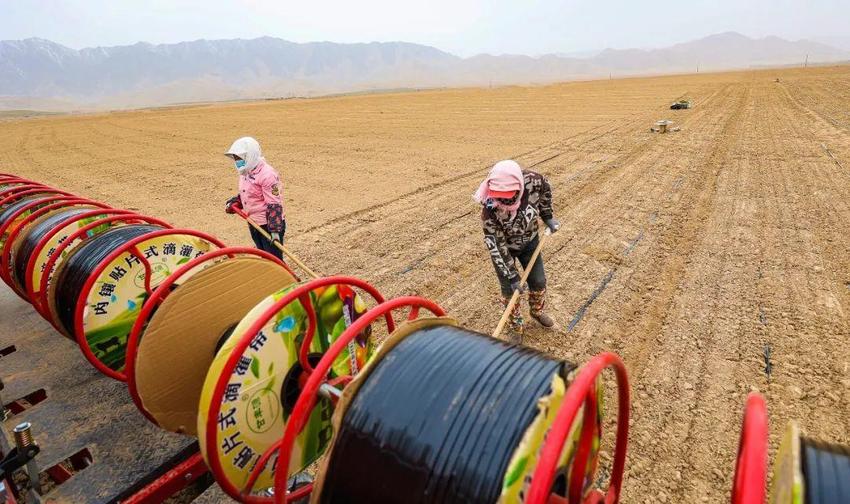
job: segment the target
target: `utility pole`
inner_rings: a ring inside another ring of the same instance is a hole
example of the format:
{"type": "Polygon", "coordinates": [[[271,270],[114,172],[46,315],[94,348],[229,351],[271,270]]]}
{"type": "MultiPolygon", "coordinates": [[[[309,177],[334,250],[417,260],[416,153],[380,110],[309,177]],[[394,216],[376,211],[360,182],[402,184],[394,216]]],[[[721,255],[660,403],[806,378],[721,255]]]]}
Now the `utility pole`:
{"type": "Polygon", "coordinates": [[[808,60],[809,56],[807,53],[806,56],[804,64],[804,68],[807,68],[808,60]]]}

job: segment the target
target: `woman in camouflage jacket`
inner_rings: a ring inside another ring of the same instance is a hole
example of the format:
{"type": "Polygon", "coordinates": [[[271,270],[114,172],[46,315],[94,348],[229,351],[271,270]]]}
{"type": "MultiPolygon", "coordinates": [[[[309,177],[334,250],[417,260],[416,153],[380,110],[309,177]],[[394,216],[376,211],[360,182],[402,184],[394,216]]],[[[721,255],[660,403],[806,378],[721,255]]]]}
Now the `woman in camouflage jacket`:
{"type": "MultiPolygon", "coordinates": [[[[506,160],[496,163],[475,194],[474,199],[482,204],[482,222],[485,244],[488,250],[500,284],[504,307],[508,303],[514,291],[522,289],[516,262],[517,258],[524,268],[528,268],[530,259],[539,243],[538,218],[542,219],[552,232],[558,231],[560,224],[553,216],[551,187],[546,178],[538,173],[522,169],[516,161],[506,160]]],[[[553,327],[554,321],[544,311],[545,303],[546,278],[541,253],[531,268],[528,278],[530,315],[545,327],[553,327]]],[[[509,320],[512,341],[520,340],[524,331],[524,322],[519,303],[516,303],[509,320]]]]}

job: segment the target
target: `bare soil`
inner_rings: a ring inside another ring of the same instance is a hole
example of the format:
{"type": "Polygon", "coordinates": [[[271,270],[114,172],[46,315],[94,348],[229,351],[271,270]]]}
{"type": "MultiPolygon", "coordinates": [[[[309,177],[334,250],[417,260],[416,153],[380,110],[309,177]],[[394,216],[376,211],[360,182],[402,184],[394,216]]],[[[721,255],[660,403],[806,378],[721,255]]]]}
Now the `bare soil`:
{"type": "Polygon", "coordinates": [[[631,442],[624,502],[721,502],[728,499],[745,396],[753,389],[765,393],[769,403],[772,456],[787,420],[798,419],[808,435],[850,444],[850,94],[850,66],[571,83],[546,87],[452,90],[211,106],[0,122],[0,172],[11,172],[217,235],[231,244],[249,244],[247,225],[223,212],[224,201],[235,192],[235,172],[222,154],[236,136],[255,135],[285,180],[289,247],[317,271],[363,276],[389,296],[414,293],[436,300],[467,327],[489,333],[500,316],[497,282],[482,242],[479,216],[470,196],[492,162],[509,157],[548,176],[554,187],[556,215],[564,225],[543,251],[549,280],[549,306],[558,330],[532,327],[525,343],[579,363],[604,350],[618,351],[629,367],[633,394],[631,442]],[[682,131],[661,135],[648,131],[655,120],[671,118],[682,131]],[[680,97],[693,100],[692,110],[670,111],[669,104],[680,97]],[[773,368],[769,378],[764,369],[766,348],[773,368]]]}

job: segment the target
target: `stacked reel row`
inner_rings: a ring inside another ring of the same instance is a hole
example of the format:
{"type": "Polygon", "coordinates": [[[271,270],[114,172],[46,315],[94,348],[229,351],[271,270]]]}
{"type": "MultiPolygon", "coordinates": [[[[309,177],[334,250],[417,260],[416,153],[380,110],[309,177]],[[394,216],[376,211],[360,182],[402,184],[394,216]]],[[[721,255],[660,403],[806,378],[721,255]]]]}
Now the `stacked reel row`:
{"type": "MultiPolygon", "coordinates": [[[[581,368],[520,346],[513,346],[461,328],[433,302],[412,296],[386,301],[374,287],[356,278],[334,277],[302,282],[285,263],[259,250],[225,246],[213,237],[12,176],[0,175],[0,277],[61,333],[76,342],[87,359],[104,374],[127,383],[133,402],[148,419],[166,430],[198,437],[203,459],[224,491],[242,502],[286,502],[310,497],[314,502],[408,502],[413,495],[426,502],[617,502],[622,482],[628,425],[628,383],[622,362],[612,354],[600,355],[581,368]],[[602,391],[598,377],[605,367],[614,367],[619,392],[616,444],[607,495],[594,489],[601,432],[602,391]],[[299,485],[297,474],[319,461],[316,482],[299,485]],[[378,348],[375,323],[383,318],[388,336],[378,348]],[[407,315],[398,326],[394,317],[403,309],[407,315]]],[[[850,449],[804,438],[792,422],[779,450],[770,502],[835,504],[850,501],[850,449]]],[[[765,499],[767,468],[767,415],[763,399],[754,394],[747,403],[731,502],[761,504],[765,499]]]]}
{"type": "Polygon", "coordinates": [[[511,345],[462,328],[434,302],[418,297],[385,298],[372,285],[353,277],[331,277],[302,282],[285,263],[260,250],[226,246],[212,236],[76,196],[14,176],[0,175],[0,277],[61,333],[76,342],[89,362],[105,375],[125,382],[137,408],[161,429],[198,437],[201,455],[225,493],[242,502],[287,502],[310,497],[314,502],[408,502],[413,495],[426,502],[617,502],[624,472],[629,408],[628,383],[624,364],[613,354],[601,354],[581,368],[525,347],[511,345]],[[605,368],[614,368],[618,393],[615,449],[606,495],[594,488],[600,449],[603,388],[599,376],[605,368]],[[316,476],[315,483],[298,484],[305,469],[316,476]]]}

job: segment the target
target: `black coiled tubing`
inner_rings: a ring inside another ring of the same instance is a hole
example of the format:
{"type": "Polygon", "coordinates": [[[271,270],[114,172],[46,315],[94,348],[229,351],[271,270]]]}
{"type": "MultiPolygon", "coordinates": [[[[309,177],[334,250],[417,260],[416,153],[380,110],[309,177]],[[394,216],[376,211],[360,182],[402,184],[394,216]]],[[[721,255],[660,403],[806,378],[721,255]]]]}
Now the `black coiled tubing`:
{"type": "Polygon", "coordinates": [[[565,375],[574,366],[525,347],[513,346],[485,335],[446,325],[418,330],[404,339],[378,362],[353,399],[343,419],[332,450],[321,495],[322,502],[371,503],[377,502],[492,503],[499,499],[510,458],[536,414],[538,399],[550,392],[554,374],[565,375]]]}
{"type": "Polygon", "coordinates": [[[68,334],[75,335],[74,328],[74,311],[83,286],[96,268],[109,254],[131,239],[164,228],[154,225],[126,225],[107,230],[100,234],[84,241],[76,252],[68,258],[62,266],[56,278],[55,304],[57,313],[62,325],[68,334]]]}
{"type": "Polygon", "coordinates": [[[31,255],[40,241],[50,232],[72,218],[85,212],[91,210],[91,208],[69,208],[62,209],[48,216],[33,226],[25,236],[21,237],[21,244],[17,251],[14,264],[15,272],[15,277],[19,286],[24,287],[26,284],[26,267],[31,255]]]}
{"type": "Polygon", "coordinates": [[[9,219],[19,210],[31,203],[35,203],[47,199],[48,195],[36,195],[34,196],[30,196],[17,200],[6,206],[0,214],[0,225],[3,225],[9,219]]]}
{"type": "Polygon", "coordinates": [[[832,445],[811,440],[801,437],[802,474],[804,479],[805,499],[806,504],[850,504],[850,449],[839,445],[832,445]]]}

